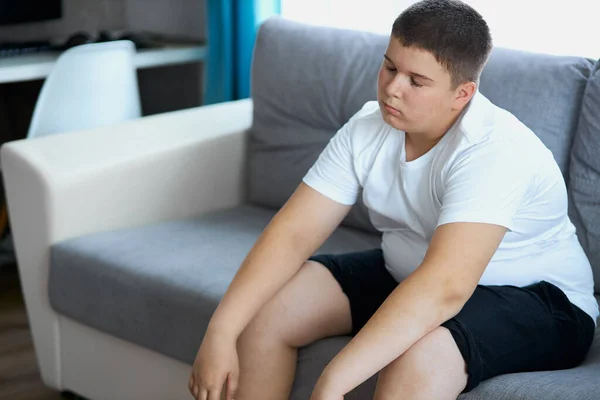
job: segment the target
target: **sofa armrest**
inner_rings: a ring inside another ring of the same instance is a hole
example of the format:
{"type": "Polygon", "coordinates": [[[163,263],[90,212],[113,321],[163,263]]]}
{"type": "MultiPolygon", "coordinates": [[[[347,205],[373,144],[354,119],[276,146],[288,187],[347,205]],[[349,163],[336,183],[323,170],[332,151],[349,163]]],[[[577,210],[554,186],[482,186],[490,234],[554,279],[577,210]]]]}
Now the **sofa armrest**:
{"type": "Polygon", "coordinates": [[[197,215],[210,211],[242,204],[244,200],[244,169],[246,141],[245,130],[250,127],[252,116],[252,100],[242,100],[147,117],[120,124],[87,131],[54,135],[31,140],[14,141],[3,145],[0,153],[12,232],[21,280],[38,360],[44,381],[50,386],[61,389],[58,315],[50,308],[47,285],[51,245],[63,240],[87,234],[138,226],[197,215]]]}

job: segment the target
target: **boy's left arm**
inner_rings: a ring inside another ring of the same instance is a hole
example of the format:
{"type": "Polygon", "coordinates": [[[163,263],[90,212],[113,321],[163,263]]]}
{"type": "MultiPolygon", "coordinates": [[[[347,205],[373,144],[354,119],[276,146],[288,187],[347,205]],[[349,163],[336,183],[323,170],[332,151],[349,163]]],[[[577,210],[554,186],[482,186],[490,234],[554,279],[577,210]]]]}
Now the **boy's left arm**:
{"type": "Polygon", "coordinates": [[[507,230],[504,226],[481,223],[461,223],[442,224],[435,231],[422,264],[395,289],[368,322],[338,355],[328,364],[315,387],[311,400],[337,400],[399,357],[421,338],[457,314],[472,295],[485,269],[502,240],[507,230]]]}

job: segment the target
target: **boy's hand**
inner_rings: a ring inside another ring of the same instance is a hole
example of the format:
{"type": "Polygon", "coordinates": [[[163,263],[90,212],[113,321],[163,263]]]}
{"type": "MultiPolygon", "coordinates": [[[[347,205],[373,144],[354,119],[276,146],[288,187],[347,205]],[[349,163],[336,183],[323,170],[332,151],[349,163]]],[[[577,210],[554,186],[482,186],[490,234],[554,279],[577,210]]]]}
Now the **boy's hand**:
{"type": "Polygon", "coordinates": [[[221,335],[207,333],[203,340],[197,355],[189,381],[189,389],[191,393],[196,400],[218,400],[222,398],[223,393],[226,400],[232,400],[237,389],[239,373],[239,363],[235,340],[231,340],[221,335]]]}

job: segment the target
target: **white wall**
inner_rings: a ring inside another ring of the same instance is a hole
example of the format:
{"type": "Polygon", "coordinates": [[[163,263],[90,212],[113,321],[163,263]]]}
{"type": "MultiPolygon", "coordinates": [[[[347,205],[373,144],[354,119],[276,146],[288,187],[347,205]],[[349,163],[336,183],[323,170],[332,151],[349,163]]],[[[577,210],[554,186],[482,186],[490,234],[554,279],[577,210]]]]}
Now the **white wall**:
{"type": "Polygon", "coordinates": [[[59,20],[0,26],[0,41],[22,41],[35,40],[62,39],[79,30],[93,32],[104,29],[111,30],[120,30],[126,27],[125,10],[125,0],[63,0],[63,17],[59,20]]]}
{"type": "MultiPolygon", "coordinates": [[[[558,55],[572,55],[588,57],[594,59],[600,58],[600,44],[597,33],[599,0],[463,0],[480,12],[489,25],[496,46],[506,47],[558,55]]],[[[285,17],[305,22],[389,34],[393,22],[400,12],[415,1],[411,0],[377,0],[359,1],[337,0],[282,0],[282,12],[285,17]]]]}
{"type": "Polygon", "coordinates": [[[172,35],[182,35],[197,39],[202,39],[206,37],[204,22],[205,18],[205,0],[123,0],[125,3],[125,21],[128,28],[135,31],[146,30],[154,31],[172,35]]]}
{"type": "MultiPolygon", "coordinates": [[[[168,35],[178,35],[201,40],[206,38],[205,25],[205,0],[123,0],[125,24],[128,30],[157,32],[168,35]]],[[[201,105],[203,63],[194,63],[193,64],[147,69],[139,71],[140,89],[144,114],[149,115],[201,105]]]]}

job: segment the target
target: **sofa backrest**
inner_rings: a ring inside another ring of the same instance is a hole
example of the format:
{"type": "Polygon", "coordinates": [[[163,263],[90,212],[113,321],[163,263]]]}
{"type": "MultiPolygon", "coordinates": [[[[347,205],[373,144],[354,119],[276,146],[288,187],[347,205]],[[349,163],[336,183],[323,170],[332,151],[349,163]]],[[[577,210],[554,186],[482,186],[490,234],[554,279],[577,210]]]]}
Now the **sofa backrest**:
{"type": "Polygon", "coordinates": [[[579,239],[592,265],[594,272],[596,294],[600,294],[600,61],[598,61],[587,85],[584,95],[579,123],[571,153],[569,176],[569,211],[571,219],[576,226],[579,239]]]}
{"type": "MultiPolygon", "coordinates": [[[[254,103],[253,125],[250,130],[248,185],[250,203],[276,208],[283,205],[334,134],[365,102],[376,99],[377,76],[388,42],[388,36],[355,31],[313,26],[273,17],[262,24],[258,34],[253,56],[251,93],[254,103]]],[[[566,177],[570,149],[577,123],[584,89],[593,66],[592,62],[584,58],[549,56],[497,48],[493,52],[482,76],[480,89],[483,94],[496,104],[509,110],[531,128],[552,151],[561,169],[566,177]]],[[[345,221],[345,225],[373,231],[363,204],[360,200],[345,221]]]]}
{"type": "MultiPolygon", "coordinates": [[[[387,45],[387,38],[375,34],[311,26],[289,21],[279,17],[273,17],[262,24],[257,36],[253,57],[251,85],[251,94],[254,104],[253,124],[250,130],[249,157],[249,199],[252,203],[275,208],[281,207],[290,196],[331,138],[344,123],[368,101],[376,98],[376,76],[387,45]]],[[[370,223],[361,199],[345,220],[344,224],[370,231],[376,232],[370,223]]]]}

